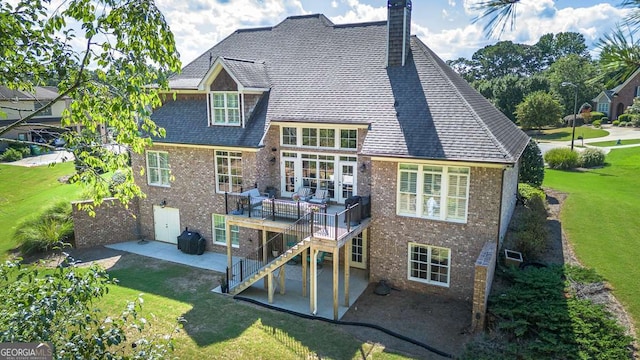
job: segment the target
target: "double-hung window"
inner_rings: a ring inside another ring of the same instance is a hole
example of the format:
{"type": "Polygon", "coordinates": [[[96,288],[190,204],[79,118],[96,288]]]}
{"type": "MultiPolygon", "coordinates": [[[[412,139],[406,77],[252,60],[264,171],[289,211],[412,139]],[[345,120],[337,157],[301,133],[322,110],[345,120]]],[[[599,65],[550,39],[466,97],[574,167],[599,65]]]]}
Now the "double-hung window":
{"type": "Polygon", "coordinates": [[[430,219],[460,222],[466,222],[469,194],[469,178],[470,172],[469,168],[411,164],[399,164],[397,214],[402,215],[420,217],[430,219]]]}
{"type": "Polygon", "coordinates": [[[215,125],[240,125],[241,121],[239,96],[237,92],[213,92],[211,96],[212,123],[215,125]]]}
{"type": "Polygon", "coordinates": [[[242,152],[216,151],[215,156],[216,165],[217,189],[218,192],[240,192],[242,184],[242,152]]]}
{"type": "MultiPolygon", "coordinates": [[[[220,245],[226,245],[226,216],[218,214],[213,214],[213,220],[212,218],[213,225],[214,243],[220,245]]],[[[230,233],[232,247],[239,247],[239,227],[236,225],[230,225],[231,235],[230,233]]]]}
{"type": "Polygon", "coordinates": [[[449,287],[450,273],[450,267],[451,253],[450,249],[425,245],[416,243],[409,243],[408,254],[408,279],[425,283],[449,287]]]}
{"type": "Polygon", "coordinates": [[[168,153],[159,151],[147,151],[147,176],[149,185],[160,186],[170,186],[170,173],[168,153]]]}
{"type": "Polygon", "coordinates": [[[357,147],[357,130],[353,129],[342,129],[344,130],[340,130],[340,147],[346,149],[356,149],[357,147]]]}

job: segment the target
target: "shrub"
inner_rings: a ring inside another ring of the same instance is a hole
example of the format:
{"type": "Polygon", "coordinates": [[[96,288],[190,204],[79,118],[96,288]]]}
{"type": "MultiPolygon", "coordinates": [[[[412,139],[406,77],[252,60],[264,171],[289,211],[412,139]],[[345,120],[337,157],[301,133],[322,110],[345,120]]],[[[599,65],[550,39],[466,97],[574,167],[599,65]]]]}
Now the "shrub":
{"type": "Polygon", "coordinates": [[[604,116],[600,119],[602,124],[606,124],[609,123],[609,118],[606,116],[604,116]]]}
{"type": "Polygon", "coordinates": [[[67,202],[62,201],[44,211],[41,215],[27,220],[18,225],[14,237],[20,245],[21,254],[28,255],[37,252],[47,251],[57,247],[61,247],[73,240],[73,221],[71,213],[71,205],[67,202]]]}
{"type": "Polygon", "coordinates": [[[526,183],[518,183],[518,195],[525,205],[530,202],[533,198],[537,197],[545,201],[546,196],[543,190],[526,183]]]}
{"type": "Polygon", "coordinates": [[[522,156],[521,166],[519,170],[519,182],[529,184],[536,187],[540,187],[544,179],[544,161],[540,150],[536,142],[532,139],[526,147],[522,156]]]}
{"type": "Polygon", "coordinates": [[[24,157],[20,151],[13,148],[7,148],[4,153],[0,156],[0,161],[7,162],[11,162],[19,160],[20,160],[24,157]]]}
{"type": "Polygon", "coordinates": [[[627,126],[627,122],[625,121],[619,121],[619,127],[625,127],[627,126]]]}
{"type": "Polygon", "coordinates": [[[629,114],[622,114],[618,116],[618,121],[621,122],[627,122],[631,120],[631,115],[629,114]]]}
{"type": "Polygon", "coordinates": [[[634,125],[634,123],[633,122],[629,122],[624,126],[629,127],[633,127],[634,125]]]}
{"type": "Polygon", "coordinates": [[[592,122],[596,120],[600,120],[602,117],[606,117],[604,113],[595,111],[591,111],[593,112],[590,112],[589,116],[585,116],[585,122],[588,123],[592,122]]]}
{"type": "Polygon", "coordinates": [[[619,126],[620,122],[619,120],[614,120],[612,123],[613,126],[619,126]]]}
{"type": "Polygon", "coordinates": [[[596,120],[592,122],[593,126],[598,128],[602,126],[601,125],[602,121],[600,120],[596,120]]]}
{"type": "Polygon", "coordinates": [[[31,151],[29,146],[25,144],[19,144],[13,143],[9,145],[9,148],[12,148],[19,151],[23,156],[24,157],[30,156],[31,155],[31,151]]]}
{"type": "Polygon", "coordinates": [[[599,166],[603,166],[605,162],[605,154],[602,150],[595,148],[587,148],[582,151],[579,155],[579,163],[581,167],[586,168],[590,168],[599,166]]]}
{"type": "Polygon", "coordinates": [[[635,127],[640,127],[640,116],[636,115],[634,116],[633,116],[631,121],[630,123],[635,127]]]}
{"type": "Polygon", "coordinates": [[[544,158],[546,162],[551,169],[559,169],[564,170],[573,169],[577,167],[579,163],[578,160],[578,154],[574,151],[568,148],[554,148],[549,151],[545,154],[544,158]]]}

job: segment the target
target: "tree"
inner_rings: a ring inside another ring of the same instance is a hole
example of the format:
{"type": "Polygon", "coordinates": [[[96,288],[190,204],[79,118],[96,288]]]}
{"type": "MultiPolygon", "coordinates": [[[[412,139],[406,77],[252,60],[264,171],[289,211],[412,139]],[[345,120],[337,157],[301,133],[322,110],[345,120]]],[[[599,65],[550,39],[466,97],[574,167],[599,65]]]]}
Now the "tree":
{"type": "Polygon", "coordinates": [[[544,178],[544,160],[541,152],[535,140],[531,139],[524,151],[521,159],[521,163],[519,171],[519,183],[525,183],[538,188],[542,185],[544,178]]]}
{"type": "Polygon", "coordinates": [[[587,50],[585,39],[582,34],[574,32],[562,32],[555,35],[551,33],[543,35],[533,47],[537,50],[537,61],[541,69],[546,69],[559,59],[566,56],[573,54],[577,55],[586,59],[590,59],[590,55],[587,50]]]}
{"type": "Polygon", "coordinates": [[[94,307],[93,302],[100,298],[108,292],[108,286],[114,284],[105,271],[95,266],[81,271],[74,267],[59,267],[52,271],[40,272],[37,267],[23,267],[17,263],[6,262],[0,265],[0,296],[4,299],[0,303],[0,342],[50,342],[54,349],[53,358],[84,359],[158,359],[166,357],[172,348],[171,336],[154,335],[148,338],[149,323],[138,314],[142,301],[130,302],[119,316],[107,316],[94,307]]]}
{"type": "Polygon", "coordinates": [[[570,54],[557,60],[548,70],[548,76],[552,92],[557,95],[561,100],[564,114],[573,114],[575,105],[575,87],[562,86],[562,83],[570,82],[578,86],[578,103],[581,104],[590,101],[601,92],[604,88],[602,84],[592,80],[597,76],[598,72],[594,64],[589,60],[574,54],[570,54]]]}
{"type": "Polygon", "coordinates": [[[562,112],[562,105],[548,93],[543,91],[537,91],[526,96],[523,102],[516,107],[516,117],[520,125],[524,129],[531,129],[535,128],[540,129],[545,126],[553,125],[558,123],[562,112]]]}
{"type": "Polygon", "coordinates": [[[601,70],[597,80],[604,82],[607,88],[613,88],[622,83],[632,75],[640,66],[640,42],[633,37],[633,31],[626,32],[619,26],[610,33],[606,35],[598,42],[598,46],[601,50],[599,63],[601,70]]]}
{"type": "Polygon", "coordinates": [[[472,54],[472,61],[477,63],[479,68],[479,77],[485,79],[499,77],[507,75],[520,75],[520,76],[532,74],[534,69],[535,57],[530,45],[521,44],[517,44],[510,41],[501,41],[495,44],[486,46],[472,54]]]}
{"type": "Polygon", "coordinates": [[[2,43],[0,50],[0,83],[13,89],[31,90],[36,86],[55,83],[59,93],[58,98],[7,126],[0,128],[0,141],[11,142],[5,135],[14,128],[18,128],[65,96],[73,99],[70,110],[64,113],[61,131],[70,124],[81,124],[85,130],[82,134],[67,131],[64,136],[68,148],[72,150],[78,161],[85,165],[72,179],[90,187],[96,205],[106,196],[113,195],[126,205],[133,197],[142,195],[140,190],[134,183],[132,170],[129,166],[128,150],[139,153],[151,143],[150,136],[162,136],[165,132],[150,120],[150,109],[161,104],[159,91],[168,88],[167,74],[181,70],[173,36],[163,16],[151,0],[69,0],[53,10],[48,0],[21,0],[14,6],[6,2],[0,2],[0,36],[2,43]],[[114,129],[117,135],[115,141],[128,151],[107,152],[96,149],[101,142],[99,128],[101,124],[114,129]],[[125,174],[125,184],[112,194],[109,190],[109,182],[99,175],[104,172],[117,170],[125,174]],[[70,44],[79,42],[85,45],[79,50],[70,44]]]}

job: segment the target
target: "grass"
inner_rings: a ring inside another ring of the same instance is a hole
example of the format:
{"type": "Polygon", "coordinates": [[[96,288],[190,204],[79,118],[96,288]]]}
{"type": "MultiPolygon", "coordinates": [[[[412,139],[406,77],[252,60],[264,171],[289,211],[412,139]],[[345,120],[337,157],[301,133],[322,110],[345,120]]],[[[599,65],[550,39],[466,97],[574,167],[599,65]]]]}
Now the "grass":
{"type": "Polygon", "coordinates": [[[624,305],[634,319],[635,328],[640,328],[640,288],[638,284],[640,272],[636,262],[640,257],[640,204],[637,193],[640,186],[640,148],[625,148],[611,151],[607,156],[608,165],[604,168],[578,172],[547,170],[543,186],[553,188],[569,194],[563,206],[561,217],[563,227],[574,247],[577,256],[586,267],[591,267],[604,276],[614,288],[614,294],[624,305]]]}
{"type": "Polygon", "coordinates": [[[601,147],[609,147],[621,145],[625,145],[640,144],[640,139],[622,139],[624,140],[619,140],[621,144],[617,144],[618,140],[607,141],[595,142],[590,142],[589,145],[591,145],[601,147]]]}
{"type": "Polygon", "coordinates": [[[129,255],[128,261],[121,259],[116,269],[109,272],[120,281],[120,286],[112,286],[109,293],[98,305],[109,313],[116,314],[123,309],[126,299],[132,300],[144,292],[143,315],[155,314],[156,319],[151,321],[153,328],[160,333],[170,333],[179,316],[186,320],[183,330],[175,337],[175,357],[186,359],[210,358],[223,359],[288,359],[309,358],[308,354],[317,354],[322,358],[345,359],[364,358],[368,355],[379,359],[404,359],[405,357],[385,351],[381,345],[367,343],[358,340],[338,327],[324,322],[308,320],[258,307],[235,300],[229,297],[211,293],[211,289],[218,284],[218,279],[221,275],[215,272],[178,265],[145,258],[141,266],[140,257],[129,255]]]}
{"type": "Polygon", "coordinates": [[[0,165],[0,259],[6,259],[9,252],[18,245],[13,238],[16,225],[22,220],[39,212],[61,200],[72,200],[79,196],[81,191],[79,185],[62,184],[56,180],[60,177],[72,174],[74,170],[73,162],[58,164],[52,167],[45,166],[37,167],[24,167],[8,165],[0,165]]]}
{"type": "MultiPolygon", "coordinates": [[[[571,127],[565,127],[563,128],[545,129],[540,132],[536,131],[527,132],[531,137],[537,140],[546,141],[571,141],[572,129],[571,127]]],[[[609,134],[606,130],[585,126],[581,126],[575,128],[575,137],[576,141],[581,135],[585,139],[597,138],[606,136],[609,134]]]]}

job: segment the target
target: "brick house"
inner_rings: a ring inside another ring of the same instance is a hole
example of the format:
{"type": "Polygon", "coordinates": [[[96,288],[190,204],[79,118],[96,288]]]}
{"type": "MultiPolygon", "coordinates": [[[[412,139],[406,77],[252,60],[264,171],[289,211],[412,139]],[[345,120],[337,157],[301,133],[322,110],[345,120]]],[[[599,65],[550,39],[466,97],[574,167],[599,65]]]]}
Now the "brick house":
{"type": "Polygon", "coordinates": [[[591,101],[595,104],[594,110],[605,114],[611,121],[615,120],[624,113],[627,108],[633,104],[633,99],[640,96],[640,67],[624,82],[612,89],[603,91],[591,101]]]}
{"type": "MultiPolygon", "coordinates": [[[[339,264],[367,269],[371,283],[386,279],[397,287],[470,301],[474,295],[474,271],[476,260],[488,243],[494,250],[502,240],[515,205],[519,160],[529,138],[444,63],[418,38],[410,35],[411,1],[388,1],[388,21],[335,25],[323,15],[292,16],[273,27],[238,30],[191,62],[170,82],[171,93],[151,117],[166,130],[166,138],[155,139],[153,148],[132,159],[135,174],[146,170],[135,179],[147,196],[137,204],[140,233],[147,238],[173,243],[184,227],[200,232],[207,241],[207,251],[228,253],[232,276],[236,276],[231,256],[248,256],[259,249],[264,255],[269,283],[274,269],[296,254],[315,259],[323,252],[331,254],[335,275],[339,264]],[[313,193],[325,189],[331,206],[342,208],[356,194],[370,199],[370,217],[353,226],[343,218],[355,214],[346,210],[334,215],[335,238],[321,238],[311,231],[306,242],[288,233],[293,225],[264,213],[265,206],[301,206],[289,200],[300,187],[309,187],[313,193]],[[291,251],[271,260],[265,245],[280,234],[282,238],[296,238],[286,247],[291,251]],[[249,211],[238,212],[244,191],[256,187],[261,197],[267,190],[278,199],[262,199],[248,207],[249,211]]],[[[310,261],[312,279],[317,262],[310,261]]]]}

